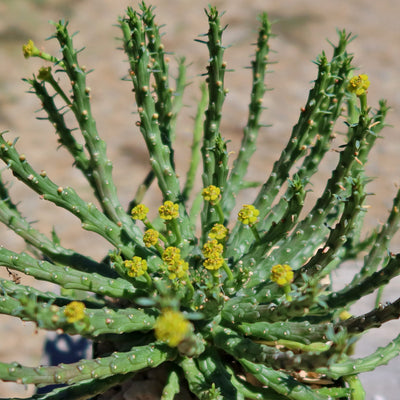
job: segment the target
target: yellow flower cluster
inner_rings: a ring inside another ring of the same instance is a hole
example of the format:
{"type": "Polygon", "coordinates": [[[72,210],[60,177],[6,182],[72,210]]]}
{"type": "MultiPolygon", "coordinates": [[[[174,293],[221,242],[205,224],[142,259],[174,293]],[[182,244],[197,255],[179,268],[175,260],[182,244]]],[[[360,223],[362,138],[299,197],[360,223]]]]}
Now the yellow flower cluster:
{"type": "Polygon", "coordinates": [[[239,211],[238,216],[239,221],[246,225],[252,225],[256,223],[257,223],[259,212],[258,208],[257,210],[253,205],[243,205],[241,210],[239,211]]]}
{"type": "Polygon", "coordinates": [[[51,72],[51,67],[49,66],[47,67],[41,67],[39,70],[38,77],[37,75],[38,80],[49,81],[50,81],[52,77],[51,72]]]}
{"type": "Polygon", "coordinates": [[[220,240],[224,239],[227,235],[228,234],[228,230],[224,225],[217,223],[211,228],[211,229],[208,235],[211,239],[215,239],[220,240]]]}
{"type": "Polygon", "coordinates": [[[348,90],[352,93],[354,93],[358,96],[360,96],[364,94],[368,88],[370,84],[369,80],[368,75],[364,74],[360,74],[360,75],[352,77],[349,82],[348,86],[348,90]]]}
{"type": "Polygon", "coordinates": [[[28,44],[23,45],[22,48],[23,54],[25,58],[28,58],[39,54],[39,51],[32,40],[30,40],[26,43],[28,44]]]}
{"type": "Polygon", "coordinates": [[[182,259],[181,260],[180,253],[180,249],[175,247],[171,246],[165,249],[162,255],[162,259],[167,265],[168,271],[170,272],[169,279],[181,278],[185,276],[187,272],[188,268],[188,263],[182,259]]]}
{"type": "Polygon", "coordinates": [[[125,268],[127,268],[128,272],[128,276],[133,277],[138,277],[142,275],[144,275],[147,270],[147,264],[146,260],[141,258],[142,257],[135,256],[130,260],[125,260],[124,263],[125,268]]]}
{"type": "Polygon", "coordinates": [[[223,245],[219,243],[218,242],[217,240],[213,239],[213,240],[206,242],[203,247],[202,251],[203,255],[207,258],[215,258],[221,256],[221,255],[223,251],[223,245]]]}
{"type": "Polygon", "coordinates": [[[208,258],[204,260],[203,264],[206,269],[211,270],[216,270],[220,269],[223,265],[224,263],[224,259],[221,257],[218,257],[214,258],[208,258]]]}
{"type": "Polygon", "coordinates": [[[171,264],[168,264],[168,269],[170,272],[169,276],[168,276],[170,280],[177,278],[183,278],[186,274],[188,270],[188,263],[182,259],[180,259],[171,264]]]}
{"type": "Polygon", "coordinates": [[[210,185],[202,190],[202,195],[205,201],[214,202],[218,200],[220,195],[220,188],[213,185],[210,185]]]}
{"type": "Polygon", "coordinates": [[[224,263],[223,254],[223,245],[219,243],[216,239],[206,242],[203,246],[202,253],[206,259],[203,263],[204,267],[209,270],[217,270],[222,267],[224,263]]]}
{"type": "Polygon", "coordinates": [[[66,305],[66,306],[64,310],[64,315],[66,316],[68,324],[69,323],[73,323],[81,320],[84,319],[85,315],[85,308],[86,308],[84,303],[79,301],[73,301],[66,305]]]}
{"type": "Polygon", "coordinates": [[[180,249],[176,247],[172,246],[170,246],[165,249],[162,255],[162,258],[165,263],[169,264],[174,262],[180,259],[180,249]]]}
{"type": "Polygon", "coordinates": [[[145,220],[149,211],[149,208],[143,204],[138,204],[138,205],[134,207],[131,211],[131,213],[132,219],[137,220],[145,220]]]}
{"type": "Polygon", "coordinates": [[[181,312],[168,309],[164,309],[162,313],[157,319],[154,327],[156,339],[165,342],[171,347],[176,347],[185,337],[189,333],[190,327],[190,322],[186,320],[181,312]]]}
{"type": "Polygon", "coordinates": [[[153,229],[149,229],[144,233],[143,240],[143,241],[146,247],[150,247],[155,245],[158,243],[159,237],[159,232],[153,229]]]}
{"type": "Polygon", "coordinates": [[[286,264],[280,265],[282,264],[279,264],[272,267],[270,279],[274,282],[278,284],[280,286],[286,286],[290,284],[293,280],[294,276],[292,268],[288,265],[286,264]]]}
{"type": "Polygon", "coordinates": [[[179,204],[175,203],[171,201],[165,201],[163,205],[159,207],[158,211],[161,218],[165,220],[170,220],[175,219],[179,217],[179,204]]]}
{"type": "Polygon", "coordinates": [[[343,310],[339,315],[340,320],[342,321],[352,318],[353,316],[349,311],[345,310],[343,310]]]}

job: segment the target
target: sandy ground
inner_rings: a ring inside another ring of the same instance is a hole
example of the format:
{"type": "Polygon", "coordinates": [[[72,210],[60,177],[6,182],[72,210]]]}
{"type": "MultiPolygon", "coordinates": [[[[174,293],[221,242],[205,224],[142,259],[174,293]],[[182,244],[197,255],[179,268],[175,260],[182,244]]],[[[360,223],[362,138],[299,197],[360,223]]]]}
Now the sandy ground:
{"type": "MultiPolygon", "coordinates": [[[[264,121],[273,126],[262,131],[258,144],[258,151],[248,173],[251,179],[263,181],[288,137],[316,73],[316,67],[311,62],[323,48],[329,53],[331,48],[325,39],[336,41],[336,28],[343,28],[359,36],[349,47],[355,54],[355,63],[370,76],[369,103],[374,106],[381,97],[386,98],[393,109],[387,121],[396,128],[387,128],[372,154],[368,172],[377,178],[369,187],[377,195],[369,197],[371,206],[366,226],[370,228],[384,220],[396,190],[400,168],[397,162],[400,146],[397,130],[400,125],[400,98],[399,59],[400,27],[398,22],[400,3],[395,0],[318,1],[313,0],[261,1],[230,0],[213,2],[221,9],[227,11],[223,21],[229,25],[225,35],[225,43],[234,45],[225,52],[228,65],[236,71],[227,75],[226,84],[230,92],[225,104],[222,136],[232,139],[231,150],[237,149],[247,110],[250,74],[246,68],[254,49],[248,45],[254,41],[256,15],[266,10],[276,22],[273,29],[278,35],[271,47],[279,52],[272,57],[280,63],[273,66],[274,73],[268,76],[268,86],[275,89],[266,97],[264,121]]],[[[29,88],[20,78],[28,77],[43,64],[38,60],[23,60],[20,47],[30,38],[49,52],[56,52],[55,41],[43,41],[53,33],[48,20],[70,19],[71,31],[79,30],[75,45],[87,47],[81,58],[88,68],[95,68],[89,79],[93,95],[93,109],[100,133],[107,142],[109,156],[114,162],[114,176],[122,203],[127,205],[148,168],[146,153],[134,125],[134,106],[129,84],[120,80],[128,72],[122,51],[116,50],[119,31],[113,24],[130,2],[118,0],[110,1],[66,0],[0,0],[0,130],[10,129],[9,138],[19,137],[18,147],[38,170],[45,169],[56,183],[74,186],[82,197],[89,200],[91,195],[82,177],[71,168],[71,160],[64,150],[54,151],[57,145],[53,130],[45,122],[35,120],[34,111],[40,107],[35,97],[24,92],[29,88]]],[[[165,47],[179,56],[184,55],[191,64],[188,77],[193,83],[187,90],[185,101],[189,106],[179,120],[179,142],[184,150],[190,145],[192,120],[195,110],[191,105],[198,97],[199,74],[203,72],[207,60],[206,47],[192,40],[207,30],[207,23],[203,10],[209,1],[158,0],[151,3],[157,6],[158,21],[166,24],[165,47]]],[[[95,236],[81,230],[76,220],[43,202],[16,182],[12,188],[12,197],[21,201],[20,208],[30,220],[38,220],[36,226],[48,234],[54,225],[65,246],[89,253],[95,257],[106,252],[106,243],[95,236]]],[[[16,360],[27,365],[37,365],[40,361],[44,332],[36,332],[33,326],[2,316],[0,320],[0,361],[16,360]]],[[[364,374],[363,380],[370,400],[397,399],[400,388],[400,360],[396,360],[374,372],[364,374]]],[[[357,355],[366,355],[396,336],[400,330],[400,324],[396,321],[368,335],[357,349],[357,355]]],[[[0,384],[0,397],[28,396],[32,389],[8,384],[0,384]]],[[[13,250],[22,250],[23,242],[5,229],[0,229],[1,244],[13,250]]],[[[312,197],[317,195],[336,160],[333,152],[321,169],[312,197]]],[[[394,280],[392,289],[385,291],[385,300],[395,300],[400,288],[400,280],[394,280]]],[[[355,271],[356,265],[351,265],[340,274],[339,284],[343,285],[355,271]]],[[[184,174],[188,150],[179,151],[178,169],[184,174]]],[[[372,297],[359,305],[355,313],[368,311],[373,303],[372,297]]],[[[397,236],[391,250],[399,250],[400,241],[397,236]]],[[[145,201],[157,205],[159,199],[155,196],[145,201]]],[[[24,278],[23,283],[28,284],[30,280],[24,278]]],[[[41,282],[38,287],[46,288],[41,282]]]]}

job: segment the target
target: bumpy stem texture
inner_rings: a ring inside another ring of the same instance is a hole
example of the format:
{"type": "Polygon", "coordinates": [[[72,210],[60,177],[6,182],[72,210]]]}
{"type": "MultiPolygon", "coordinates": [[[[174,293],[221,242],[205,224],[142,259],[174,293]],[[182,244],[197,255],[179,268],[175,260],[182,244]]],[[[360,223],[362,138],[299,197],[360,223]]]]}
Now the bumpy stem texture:
{"type": "Polygon", "coordinates": [[[214,7],[207,8],[208,32],[196,41],[207,45],[209,56],[194,123],[191,160],[185,185],[181,185],[175,163],[178,112],[183,108],[186,83],[185,58],[176,59],[177,76],[172,79],[169,55],[162,41],[162,27],[155,22],[154,8],[141,1],[136,12],[131,6],[119,20],[137,111],[136,133],[141,133],[148,150],[151,169],[124,212],[112,178],[112,166],[92,115],[86,68],[81,65],[65,22],[53,24],[61,53],[60,60],[38,49],[31,40],[23,47],[24,57],[36,56],[53,65],[44,67],[27,82],[40,101],[46,118],[55,129],[60,144],[72,155],[75,164],[92,187],[97,206],[83,200],[73,188],[58,186],[45,171],[37,172],[12,142],[5,139],[5,132],[0,134],[0,157],[14,176],[41,197],[77,217],[85,230],[93,231],[106,240],[110,248],[92,258],[62,246],[54,228],[49,238],[37,229],[10,197],[9,185],[0,180],[0,220],[30,245],[29,252],[15,252],[0,246],[0,264],[9,272],[9,279],[0,279],[0,313],[35,323],[38,328],[74,335],[79,334],[93,341],[95,358],[54,366],[27,367],[16,363],[0,363],[0,379],[39,386],[58,384],[68,385],[30,398],[34,400],[86,400],[159,365],[166,373],[161,400],[172,400],[185,388],[199,400],[290,399],[294,400],[363,399],[365,394],[357,375],[386,363],[400,353],[400,336],[368,356],[356,360],[349,355],[356,340],[365,331],[400,317],[400,299],[346,320],[348,306],[375,290],[379,291],[400,273],[400,255],[389,252],[390,242],[399,225],[400,190],[396,196],[386,224],[361,240],[368,178],[364,167],[383,126],[388,108],[383,100],[374,112],[367,103],[368,75],[351,76],[355,68],[346,47],[353,37],[342,30],[330,58],[324,52],[315,60],[319,71],[289,141],[253,200],[247,201],[236,218],[231,218],[238,192],[255,184],[244,180],[261,126],[262,100],[266,91],[265,76],[270,51],[271,25],[266,14],[261,14],[255,56],[252,62],[251,98],[240,149],[229,174],[228,145],[221,132],[227,65],[224,56],[222,14],[214,7]],[[337,164],[315,204],[307,204],[307,194],[321,162],[334,142],[337,119],[344,118],[348,129],[337,151],[337,164]],[[335,271],[344,261],[366,253],[363,267],[344,289],[334,290],[335,271]],[[156,218],[144,203],[147,190],[156,179],[163,202],[156,218]],[[24,275],[57,284],[61,293],[41,291],[25,284],[24,275]],[[196,188],[198,169],[202,167],[202,187],[196,188]]]}

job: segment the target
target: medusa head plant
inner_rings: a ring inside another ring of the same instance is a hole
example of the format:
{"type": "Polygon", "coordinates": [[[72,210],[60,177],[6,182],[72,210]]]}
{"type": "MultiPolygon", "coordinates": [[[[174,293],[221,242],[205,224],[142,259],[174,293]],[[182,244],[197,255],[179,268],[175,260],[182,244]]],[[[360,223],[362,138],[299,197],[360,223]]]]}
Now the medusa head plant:
{"type": "Polygon", "coordinates": [[[398,226],[400,194],[396,196],[387,223],[365,237],[361,230],[365,213],[365,166],[368,155],[383,126],[388,108],[383,100],[375,111],[367,103],[368,75],[355,73],[351,55],[345,50],[352,37],[342,30],[330,56],[323,53],[315,59],[318,73],[286,146],[254,199],[236,205],[237,194],[250,184],[244,180],[249,161],[256,148],[265,91],[271,29],[267,14],[261,14],[255,55],[251,63],[252,77],[248,114],[239,151],[229,169],[227,145],[219,126],[225,97],[224,76],[226,69],[219,12],[213,6],[206,10],[210,30],[198,40],[208,46],[209,58],[193,130],[192,156],[185,181],[177,177],[174,160],[176,116],[181,107],[185,80],[185,62],[179,59],[177,80],[171,85],[166,54],[152,8],[142,3],[137,11],[129,8],[119,20],[123,46],[130,66],[127,78],[131,81],[139,118],[132,130],[141,132],[148,150],[151,170],[127,209],[119,201],[104,143],[98,132],[90,104],[90,90],[86,81],[88,72],[81,64],[65,21],[53,24],[61,52],[59,57],[40,51],[31,40],[23,47],[25,57],[39,56],[47,64],[26,81],[41,103],[44,115],[55,129],[61,146],[67,150],[93,190],[98,206],[84,201],[72,187],[58,185],[44,171],[38,172],[29,164],[29,157],[19,153],[12,135],[3,131],[0,140],[0,157],[15,177],[46,200],[69,211],[82,222],[82,228],[96,233],[109,242],[110,249],[97,260],[63,246],[56,237],[49,238],[29,224],[9,195],[6,185],[1,185],[0,220],[37,250],[18,254],[1,247],[0,262],[4,268],[61,286],[61,293],[43,292],[15,280],[0,280],[0,312],[36,323],[39,329],[55,330],[92,339],[96,358],[55,366],[28,367],[15,363],[0,363],[0,379],[39,386],[63,384],[47,394],[34,394],[33,399],[85,399],[98,395],[144,371],[164,367],[166,377],[160,399],[172,399],[185,388],[196,399],[291,399],[296,400],[361,399],[365,396],[357,374],[376,368],[399,354],[400,336],[363,358],[355,359],[350,352],[361,334],[399,316],[400,300],[375,308],[365,315],[351,316],[348,310],[353,303],[385,285],[400,272],[400,256],[388,252],[389,242],[398,226]],[[311,180],[333,140],[335,124],[339,116],[347,122],[347,137],[339,152],[338,161],[322,193],[304,217],[301,213],[311,180]],[[366,254],[363,264],[344,289],[333,290],[331,273],[361,253],[366,254]],[[156,218],[151,219],[143,195],[154,180],[163,196],[156,218]],[[202,167],[202,187],[195,188],[195,173],[202,167]],[[75,126],[65,117],[66,111],[74,116],[75,126]]]}

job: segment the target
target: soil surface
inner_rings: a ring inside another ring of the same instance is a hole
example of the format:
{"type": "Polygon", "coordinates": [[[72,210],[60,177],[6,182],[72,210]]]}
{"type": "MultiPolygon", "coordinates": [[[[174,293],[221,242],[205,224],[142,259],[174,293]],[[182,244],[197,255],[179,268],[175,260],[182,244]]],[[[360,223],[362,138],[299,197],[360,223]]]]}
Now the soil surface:
{"type": "MultiPolygon", "coordinates": [[[[247,67],[253,54],[257,14],[265,10],[276,23],[272,29],[278,36],[272,41],[273,59],[280,62],[273,65],[267,83],[274,91],[268,93],[265,102],[264,122],[273,126],[262,130],[258,143],[258,149],[249,171],[249,179],[263,181],[287,140],[316,74],[316,66],[311,62],[323,49],[330,55],[331,47],[325,39],[337,42],[336,28],[345,29],[359,37],[349,45],[355,56],[355,64],[370,77],[369,104],[375,108],[380,97],[386,98],[392,109],[387,122],[394,127],[387,127],[371,155],[368,171],[375,179],[368,188],[377,196],[370,196],[367,229],[371,229],[385,219],[396,190],[400,168],[397,162],[400,149],[398,130],[400,126],[400,57],[400,2],[393,0],[354,0],[350,1],[280,0],[223,0],[212,2],[226,12],[223,21],[228,25],[223,42],[233,46],[226,50],[227,65],[235,71],[226,76],[226,85],[230,91],[225,104],[222,135],[231,140],[230,150],[237,151],[246,116],[249,93],[250,72],[247,67]]],[[[128,68],[115,37],[120,36],[119,28],[113,26],[126,7],[135,3],[119,0],[110,1],[104,0],[0,0],[0,130],[10,130],[9,140],[19,137],[18,148],[38,170],[46,170],[51,178],[61,186],[72,185],[84,199],[91,200],[91,192],[78,172],[72,169],[70,156],[62,149],[55,151],[57,141],[52,128],[46,121],[35,120],[35,112],[40,106],[36,98],[26,93],[28,86],[21,78],[31,76],[43,63],[39,60],[24,60],[20,47],[31,37],[39,47],[56,54],[57,48],[54,40],[44,41],[54,32],[48,20],[58,21],[63,18],[70,20],[70,31],[80,31],[75,39],[76,47],[87,46],[81,56],[82,64],[95,70],[89,77],[93,101],[93,110],[100,133],[107,143],[109,157],[114,163],[114,176],[122,203],[127,206],[148,169],[147,154],[135,124],[134,105],[129,83],[121,81],[128,68]]],[[[184,176],[191,140],[192,118],[195,113],[194,103],[199,97],[199,74],[204,73],[207,60],[206,46],[193,41],[199,34],[207,31],[207,21],[203,10],[209,1],[169,0],[154,0],[159,23],[165,23],[165,48],[179,56],[184,55],[191,65],[188,71],[190,85],[185,96],[187,107],[178,121],[178,169],[184,176]]],[[[79,223],[64,212],[50,206],[16,181],[10,190],[13,198],[30,221],[39,221],[34,225],[48,235],[54,227],[65,246],[98,258],[107,253],[107,244],[96,236],[82,230],[79,223]]],[[[40,364],[45,334],[31,325],[0,315],[0,360],[4,362],[16,361],[33,366],[40,364]]],[[[368,400],[397,399],[400,388],[400,359],[363,376],[368,400]]],[[[396,336],[400,330],[399,322],[395,321],[367,335],[357,348],[357,355],[367,355],[396,336]]],[[[337,159],[337,154],[333,151],[321,168],[310,199],[317,197],[337,159]]],[[[2,382],[0,386],[0,397],[28,397],[32,392],[32,388],[2,382]]],[[[24,247],[22,240],[6,229],[0,228],[0,244],[20,252],[24,247]]],[[[344,286],[358,266],[351,264],[340,273],[338,286],[344,286]]],[[[384,301],[396,300],[400,287],[398,278],[384,294],[384,301]]],[[[367,311],[374,305],[372,296],[353,309],[356,315],[367,311]]],[[[154,208],[159,204],[159,196],[146,196],[146,202],[154,208]]],[[[399,251],[400,238],[396,237],[390,250],[399,251]]],[[[36,281],[35,286],[47,291],[50,285],[36,281]]],[[[32,278],[22,277],[22,284],[32,284],[32,278]]],[[[255,192],[250,190],[244,194],[251,199],[255,192]]],[[[8,272],[3,270],[0,275],[7,278],[8,272]]],[[[344,130],[339,122],[337,130],[344,130]]],[[[171,55],[171,67],[175,59],[171,55]]]]}

